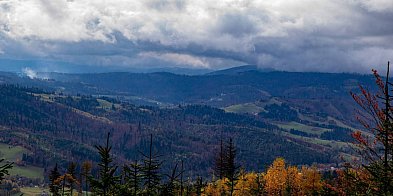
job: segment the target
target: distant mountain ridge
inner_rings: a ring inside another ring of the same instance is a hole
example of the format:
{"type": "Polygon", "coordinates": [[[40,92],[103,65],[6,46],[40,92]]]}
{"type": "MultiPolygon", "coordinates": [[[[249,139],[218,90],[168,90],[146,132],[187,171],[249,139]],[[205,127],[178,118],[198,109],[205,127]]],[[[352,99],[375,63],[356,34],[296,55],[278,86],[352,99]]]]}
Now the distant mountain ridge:
{"type": "Polygon", "coordinates": [[[254,65],[245,65],[243,66],[239,66],[226,69],[220,70],[215,71],[207,73],[206,75],[229,75],[238,74],[243,72],[252,71],[266,72],[270,72],[275,71],[275,69],[269,68],[259,68],[258,66],[254,65]]]}
{"type": "MultiPolygon", "coordinates": [[[[355,124],[353,116],[354,104],[349,92],[357,92],[359,84],[372,87],[374,83],[373,75],[366,75],[343,73],[288,72],[265,70],[261,70],[252,65],[238,67],[212,72],[202,75],[193,75],[175,74],[167,72],[145,73],[114,72],[106,73],[73,74],[61,73],[36,73],[49,80],[31,79],[24,77],[19,77],[15,74],[5,72],[0,74],[0,83],[12,83],[37,87],[68,94],[103,95],[112,96],[139,105],[153,105],[163,107],[181,104],[200,104],[223,108],[243,104],[249,105],[261,100],[267,101],[275,97],[294,106],[307,110],[316,111],[318,107],[323,112],[355,124]],[[319,107],[320,103],[325,103],[328,107],[319,107]]],[[[250,112],[259,110],[254,108],[250,112]]]]}

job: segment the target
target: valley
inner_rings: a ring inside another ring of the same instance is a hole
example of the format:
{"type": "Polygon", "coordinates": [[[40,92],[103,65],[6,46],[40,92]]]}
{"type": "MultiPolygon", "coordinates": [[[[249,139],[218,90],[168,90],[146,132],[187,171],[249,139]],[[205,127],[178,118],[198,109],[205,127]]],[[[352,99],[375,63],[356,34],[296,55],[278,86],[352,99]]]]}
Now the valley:
{"type": "MultiPolygon", "coordinates": [[[[167,171],[174,160],[188,160],[192,172],[204,176],[211,176],[213,160],[221,139],[233,138],[239,150],[239,158],[244,166],[251,170],[261,170],[276,157],[283,157],[292,164],[311,164],[315,163],[335,166],[341,162],[343,157],[351,157],[353,153],[351,131],[359,127],[355,119],[355,105],[348,91],[357,91],[355,83],[372,84],[371,77],[366,75],[269,72],[254,70],[247,70],[243,72],[189,76],[166,73],[137,74],[125,73],[91,74],[63,74],[51,73],[51,79],[30,79],[3,73],[0,78],[5,85],[0,91],[3,97],[3,115],[1,123],[4,134],[0,140],[4,143],[19,146],[25,149],[23,162],[34,167],[42,168],[46,171],[57,162],[66,163],[70,161],[97,160],[93,146],[103,142],[106,131],[112,133],[113,148],[117,161],[121,162],[134,159],[139,156],[139,151],[146,151],[146,141],[152,133],[155,139],[154,147],[163,157],[164,162],[163,169],[167,171]],[[14,83],[28,88],[13,86],[14,83]],[[295,78],[308,78],[299,81],[295,78]]],[[[15,172],[23,172],[23,168],[16,168],[15,172]]]]}

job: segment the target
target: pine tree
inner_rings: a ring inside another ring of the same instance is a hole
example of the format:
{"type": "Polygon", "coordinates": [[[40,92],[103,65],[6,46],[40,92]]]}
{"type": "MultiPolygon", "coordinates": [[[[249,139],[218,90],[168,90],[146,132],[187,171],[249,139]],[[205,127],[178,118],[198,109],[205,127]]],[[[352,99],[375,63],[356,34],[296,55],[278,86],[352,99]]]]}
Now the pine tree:
{"type": "Polygon", "coordinates": [[[74,183],[75,185],[76,179],[76,167],[77,167],[76,163],[72,162],[71,162],[68,167],[67,172],[72,178],[69,178],[68,181],[70,188],[70,194],[73,195],[74,183]]]}
{"type": "Polygon", "coordinates": [[[49,187],[50,192],[54,195],[52,196],[60,196],[59,189],[60,191],[60,189],[59,185],[54,182],[61,176],[58,170],[58,167],[57,162],[55,166],[50,172],[49,178],[50,182],[49,187]]]}
{"type": "Polygon", "coordinates": [[[183,160],[181,160],[181,164],[180,179],[180,195],[183,196],[183,188],[184,190],[183,185],[183,177],[184,169],[183,160]]]}
{"type": "Polygon", "coordinates": [[[197,177],[196,182],[195,189],[197,190],[195,191],[197,196],[201,196],[202,194],[202,189],[207,185],[203,183],[203,178],[201,177],[197,177]]]}
{"type": "Polygon", "coordinates": [[[105,196],[115,194],[116,192],[116,186],[117,184],[120,180],[119,176],[116,176],[115,173],[118,167],[112,164],[113,160],[113,159],[110,154],[111,148],[112,148],[109,144],[110,133],[108,133],[106,144],[106,146],[95,146],[96,148],[99,152],[101,159],[99,165],[98,163],[99,169],[99,177],[100,178],[96,179],[91,176],[89,177],[89,181],[92,189],[96,194],[105,196]]]}
{"type": "Polygon", "coordinates": [[[131,195],[135,196],[139,194],[140,192],[140,186],[142,182],[142,176],[141,171],[142,167],[138,162],[136,159],[135,162],[131,163],[128,167],[127,165],[123,167],[125,184],[123,190],[123,194],[131,195]]]}
{"type": "Polygon", "coordinates": [[[157,195],[159,190],[160,183],[161,177],[159,173],[160,166],[162,165],[162,162],[157,159],[161,156],[153,154],[153,142],[152,135],[150,135],[150,141],[149,154],[147,155],[141,152],[142,156],[144,157],[142,170],[142,174],[144,181],[144,187],[146,195],[157,195]]]}
{"type": "MultiPolygon", "coordinates": [[[[7,163],[1,166],[0,167],[0,184],[1,182],[4,178],[5,175],[9,175],[9,170],[12,169],[13,165],[13,163],[7,163]]],[[[2,159],[1,158],[0,163],[4,161],[4,159],[2,159]]]]}
{"type": "Polygon", "coordinates": [[[226,152],[225,154],[224,149],[223,141],[221,138],[220,143],[220,150],[217,156],[215,157],[214,168],[215,175],[217,175],[221,180],[224,176],[224,161],[226,152]]]}
{"type": "MultiPolygon", "coordinates": [[[[176,191],[175,193],[177,187],[178,177],[183,173],[181,170],[179,174],[177,171],[178,163],[176,163],[170,175],[166,174],[167,178],[168,176],[168,181],[162,189],[162,191],[161,195],[173,196],[176,195],[176,191]]],[[[179,194],[182,195],[182,193],[179,194]]],[[[180,188],[182,188],[181,186],[180,188]]]]}
{"type": "MultiPolygon", "coordinates": [[[[90,161],[87,161],[83,162],[81,169],[82,170],[81,173],[85,180],[85,186],[86,196],[88,195],[88,177],[90,174],[92,166],[92,163],[90,161]]],[[[82,178],[81,180],[81,185],[82,183],[82,178]]]]}
{"type": "Polygon", "coordinates": [[[230,188],[230,195],[232,196],[233,194],[235,185],[238,178],[240,165],[239,167],[236,163],[236,148],[233,142],[232,138],[231,137],[227,145],[226,146],[226,153],[224,161],[224,177],[225,177],[229,180],[228,184],[230,188]]]}
{"type": "Polygon", "coordinates": [[[229,186],[230,190],[230,195],[233,195],[234,189],[236,182],[238,180],[239,168],[241,167],[236,164],[236,148],[232,139],[233,138],[230,138],[229,142],[224,145],[221,139],[220,144],[220,151],[218,155],[215,160],[214,171],[219,174],[221,180],[222,179],[228,179],[227,185],[229,186]]]}

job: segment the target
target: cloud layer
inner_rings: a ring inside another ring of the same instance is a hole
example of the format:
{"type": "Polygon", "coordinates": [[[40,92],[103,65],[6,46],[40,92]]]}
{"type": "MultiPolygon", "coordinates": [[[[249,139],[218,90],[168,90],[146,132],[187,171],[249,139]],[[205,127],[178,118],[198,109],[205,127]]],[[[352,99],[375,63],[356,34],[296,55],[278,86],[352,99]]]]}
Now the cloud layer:
{"type": "Polygon", "coordinates": [[[200,0],[196,1],[174,0],[142,0],[138,1],[120,0],[0,0],[0,59],[10,59],[49,60],[55,62],[64,62],[83,65],[94,65],[103,67],[114,66],[125,69],[149,67],[172,66],[196,68],[221,68],[244,64],[256,64],[262,67],[270,67],[281,70],[295,71],[352,72],[368,72],[372,67],[381,69],[393,56],[393,0],[298,0],[294,1],[282,0],[259,0],[252,1],[232,0],[220,1],[200,0]]]}

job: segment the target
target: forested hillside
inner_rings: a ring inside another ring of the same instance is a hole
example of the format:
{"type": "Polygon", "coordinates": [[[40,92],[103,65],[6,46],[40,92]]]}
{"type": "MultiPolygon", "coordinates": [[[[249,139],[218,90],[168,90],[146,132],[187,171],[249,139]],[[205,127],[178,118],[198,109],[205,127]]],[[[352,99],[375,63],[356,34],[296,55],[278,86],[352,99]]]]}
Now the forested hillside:
{"type": "Polygon", "coordinates": [[[351,133],[359,126],[354,119],[356,106],[348,92],[358,93],[357,84],[368,84],[372,81],[370,76],[347,74],[300,73],[247,71],[243,72],[219,73],[195,76],[178,75],[167,73],[133,74],[129,73],[85,74],[61,74],[53,73],[46,75],[56,79],[32,79],[8,73],[0,73],[0,82],[1,108],[0,127],[3,133],[0,138],[1,143],[23,149],[11,161],[17,162],[16,169],[12,174],[27,177],[26,185],[31,174],[24,172],[33,167],[35,179],[32,183],[47,182],[49,171],[57,164],[61,173],[74,162],[81,163],[88,160],[92,162],[92,176],[99,175],[99,168],[97,164],[101,159],[94,146],[104,143],[109,132],[114,163],[120,166],[143,158],[143,153],[147,154],[150,147],[150,138],[152,134],[152,151],[157,154],[162,162],[160,169],[161,174],[169,174],[175,165],[183,162],[184,176],[208,178],[216,174],[215,163],[221,148],[221,142],[231,139],[236,147],[236,160],[246,172],[263,171],[278,157],[282,157],[291,165],[317,165],[319,170],[325,170],[331,167],[339,167],[343,161],[356,159],[351,133]]]}
{"type": "Polygon", "coordinates": [[[83,74],[37,73],[37,78],[20,77],[14,74],[4,72],[0,74],[0,83],[17,84],[45,89],[69,95],[85,95],[102,96],[102,95],[138,105],[149,105],[163,107],[190,104],[207,105],[238,113],[257,113],[263,111],[264,106],[276,100],[283,102],[292,107],[298,108],[298,112],[306,115],[315,116],[314,114],[333,117],[353,126],[357,126],[354,111],[355,105],[349,95],[351,91],[358,92],[358,84],[373,87],[373,80],[371,75],[348,74],[342,73],[315,73],[283,72],[253,69],[242,69],[235,71],[230,69],[205,75],[188,76],[162,72],[158,73],[119,73],[83,74]]]}
{"type": "Polygon", "coordinates": [[[145,152],[150,134],[154,135],[154,147],[166,162],[164,169],[169,167],[174,160],[184,160],[190,171],[206,176],[210,175],[214,155],[218,149],[221,138],[225,139],[233,138],[239,149],[239,159],[249,170],[260,170],[280,155],[292,164],[335,163],[339,161],[338,152],[347,153],[348,149],[339,141],[348,141],[344,139],[348,133],[338,126],[331,125],[313,124],[322,128],[334,130],[339,134],[326,135],[327,133],[317,132],[313,135],[301,130],[288,130],[279,124],[271,123],[275,116],[239,114],[229,113],[219,109],[208,106],[192,105],[182,105],[166,109],[149,106],[138,106],[105,97],[96,98],[89,96],[67,96],[55,94],[37,89],[25,88],[7,85],[2,85],[0,89],[2,109],[2,115],[0,121],[3,132],[0,141],[10,144],[23,146],[32,152],[23,156],[23,161],[29,164],[45,168],[52,166],[56,163],[67,165],[69,161],[82,161],[86,159],[98,161],[93,146],[103,142],[107,132],[112,132],[113,148],[117,161],[132,160],[139,156],[139,151],[145,152]]]}

